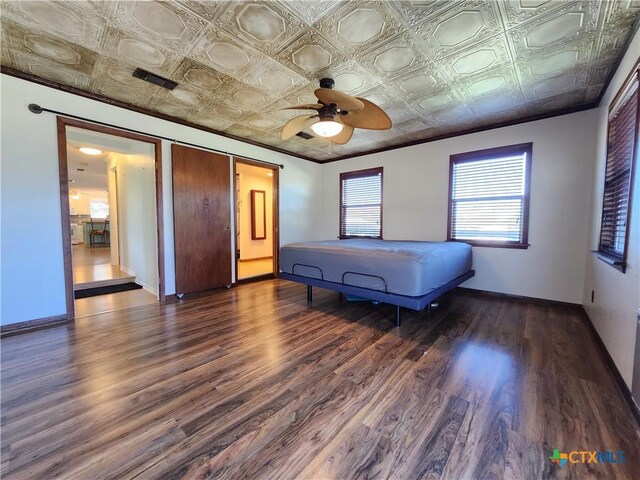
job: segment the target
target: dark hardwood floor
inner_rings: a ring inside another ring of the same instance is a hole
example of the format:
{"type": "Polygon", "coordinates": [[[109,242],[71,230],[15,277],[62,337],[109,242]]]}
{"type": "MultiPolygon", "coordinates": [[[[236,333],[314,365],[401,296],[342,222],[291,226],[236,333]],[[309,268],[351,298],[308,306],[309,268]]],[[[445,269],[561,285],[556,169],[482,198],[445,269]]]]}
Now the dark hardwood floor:
{"type": "Polygon", "coordinates": [[[449,479],[630,478],[640,477],[640,436],[631,414],[599,354],[579,310],[457,292],[429,316],[424,312],[405,315],[401,329],[394,328],[394,307],[342,302],[337,293],[315,289],[313,307],[307,307],[305,286],[277,280],[245,285],[181,303],[162,306],[154,305],[79,319],[73,328],[63,326],[2,339],[2,404],[1,473],[7,479],[78,478],[237,478],[258,479],[445,478],[449,479]],[[548,459],[556,447],[562,452],[577,450],[625,451],[625,464],[568,464],[560,468],[548,459]]]}

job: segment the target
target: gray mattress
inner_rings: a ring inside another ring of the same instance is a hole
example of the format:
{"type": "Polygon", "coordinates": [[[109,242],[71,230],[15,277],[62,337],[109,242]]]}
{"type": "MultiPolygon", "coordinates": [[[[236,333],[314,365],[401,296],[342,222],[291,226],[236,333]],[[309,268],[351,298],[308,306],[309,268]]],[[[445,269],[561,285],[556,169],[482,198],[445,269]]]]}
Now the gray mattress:
{"type": "Polygon", "coordinates": [[[472,266],[472,249],[470,245],[458,242],[393,241],[369,239],[347,239],[296,243],[283,246],[280,251],[280,268],[283,272],[366,288],[384,291],[391,293],[408,296],[419,296],[424,295],[442,286],[470,270],[472,266]]]}

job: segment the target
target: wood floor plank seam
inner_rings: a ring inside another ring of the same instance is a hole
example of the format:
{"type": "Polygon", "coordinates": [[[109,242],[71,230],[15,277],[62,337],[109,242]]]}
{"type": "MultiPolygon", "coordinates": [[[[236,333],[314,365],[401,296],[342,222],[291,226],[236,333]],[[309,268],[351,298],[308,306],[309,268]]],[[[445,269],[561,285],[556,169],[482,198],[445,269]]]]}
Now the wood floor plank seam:
{"type": "Polygon", "coordinates": [[[63,326],[0,339],[1,472],[6,479],[46,478],[119,479],[124,478],[309,479],[326,478],[453,479],[502,478],[506,479],[569,478],[634,479],[640,468],[640,432],[577,308],[456,291],[431,312],[406,312],[401,328],[395,328],[393,307],[344,301],[337,293],[316,289],[313,305],[307,304],[304,286],[276,279],[215,291],[185,301],[108,313],[76,322],[75,327],[63,326]],[[571,464],[560,468],[549,461],[554,449],[624,450],[625,464],[571,464]]]}

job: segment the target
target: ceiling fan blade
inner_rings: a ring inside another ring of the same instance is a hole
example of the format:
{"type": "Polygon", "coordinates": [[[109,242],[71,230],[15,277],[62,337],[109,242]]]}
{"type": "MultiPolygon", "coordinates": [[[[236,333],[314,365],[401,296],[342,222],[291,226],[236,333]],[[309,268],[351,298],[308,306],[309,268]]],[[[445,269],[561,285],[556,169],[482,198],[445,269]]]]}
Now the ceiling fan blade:
{"type": "Polygon", "coordinates": [[[283,108],[282,110],[287,110],[291,109],[296,110],[306,110],[313,109],[317,110],[322,108],[322,104],[302,104],[304,105],[300,105],[288,107],[283,108]]]}
{"type": "Polygon", "coordinates": [[[327,88],[319,88],[314,91],[317,98],[323,103],[328,105],[333,103],[341,110],[354,111],[360,111],[364,106],[363,102],[356,98],[346,94],[327,88]]]}
{"type": "Polygon", "coordinates": [[[281,139],[286,140],[291,137],[295,135],[306,128],[319,121],[318,115],[301,115],[303,116],[298,116],[286,123],[281,132],[281,139]]]}
{"type": "MultiPolygon", "coordinates": [[[[346,144],[352,137],[354,130],[354,128],[348,125],[343,124],[344,126],[342,131],[338,134],[331,137],[325,137],[332,143],[342,145],[346,144]]],[[[340,118],[337,115],[336,120],[342,123],[340,118]]]]}
{"type": "Polygon", "coordinates": [[[374,130],[384,130],[392,128],[392,121],[382,109],[373,103],[365,99],[359,98],[357,99],[364,104],[364,108],[358,111],[348,110],[348,114],[340,116],[342,123],[353,127],[374,130]]]}

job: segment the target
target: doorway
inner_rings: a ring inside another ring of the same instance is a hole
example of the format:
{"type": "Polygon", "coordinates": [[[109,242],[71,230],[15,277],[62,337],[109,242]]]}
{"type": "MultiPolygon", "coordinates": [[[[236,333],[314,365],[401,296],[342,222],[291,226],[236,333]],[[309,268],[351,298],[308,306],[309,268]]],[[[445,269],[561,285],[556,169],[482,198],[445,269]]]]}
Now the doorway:
{"type": "Polygon", "coordinates": [[[240,281],[277,277],[278,265],[279,236],[278,231],[278,193],[279,171],[277,166],[272,167],[236,157],[234,161],[235,200],[236,278],[240,281]]]}
{"type": "Polygon", "coordinates": [[[58,117],[58,133],[65,277],[68,319],[154,303],[164,300],[162,216],[160,140],[79,121],[58,117]]]}

